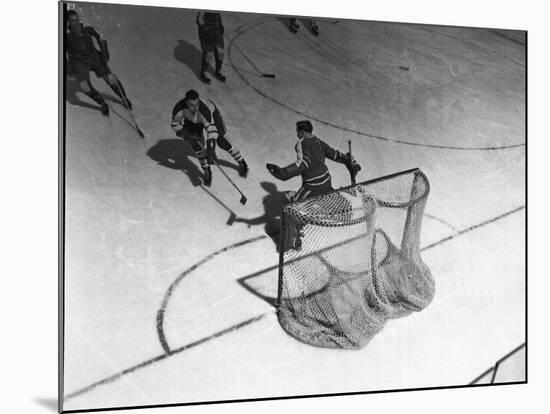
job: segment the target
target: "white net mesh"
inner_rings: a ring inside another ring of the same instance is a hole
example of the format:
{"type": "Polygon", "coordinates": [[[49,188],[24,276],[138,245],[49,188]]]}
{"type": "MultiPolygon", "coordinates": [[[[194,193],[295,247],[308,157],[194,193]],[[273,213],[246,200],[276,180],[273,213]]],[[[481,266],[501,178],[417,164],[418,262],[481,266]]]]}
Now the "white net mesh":
{"type": "Polygon", "coordinates": [[[324,347],[359,348],[365,345],[383,326],[387,319],[403,316],[413,311],[419,311],[429,304],[434,294],[435,286],[429,270],[420,257],[420,233],[423,213],[429,190],[428,178],[417,168],[360,184],[321,196],[286,205],[283,210],[278,303],[278,315],[280,323],[287,332],[306,343],[324,347]]]}

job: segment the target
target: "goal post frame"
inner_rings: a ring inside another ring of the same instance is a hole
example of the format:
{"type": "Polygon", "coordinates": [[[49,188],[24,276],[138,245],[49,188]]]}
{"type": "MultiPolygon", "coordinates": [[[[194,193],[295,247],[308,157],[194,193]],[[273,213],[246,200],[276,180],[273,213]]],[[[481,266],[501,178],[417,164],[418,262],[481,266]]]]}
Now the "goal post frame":
{"type": "Polygon", "coordinates": [[[425,206],[430,192],[429,179],[421,169],[416,167],[342,187],[302,200],[282,203],[280,212],[279,253],[276,312],[280,324],[286,332],[305,343],[323,347],[357,349],[365,345],[382,327],[388,319],[399,317],[421,310],[431,302],[435,289],[433,277],[420,256],[419,243],[425,206]],[[366,235],[357,225],[366,222],[366,235]],[[381,233],[386,239],[381,240],[377,228],[379,219],[381,233]],[[334,255],[326,262],[325,254],[334,255]],[[301,262],[313,267],[305,269],[301,262]],[[369,255],[370,259],[365,259],[363,251],[369,255]],[[368,207],[372,200],[372,212],[368,207]],[[362,207],[356,206],[360,199],[362,207]],[[363,275],[359,280],[354,275],[363,275]]]}
{"type": "MultiPolygon", "coordinates": [[[[300,203],[298,201],[284,203],[281,207],[280,212],[281,221],[280,219],[279,239],[278,243],[279,253],[278,276],[278,285],[276,305],[276,310],[278,311],[280,307],[280,299],[282,291],[282,276],[284,260],[284,244],[286,224],[284,210],[286,206],[300,203]]],[[[342,187],[330,191],[324,194],[311,197],[310,200],[317,198],[325,197],[330,194],[351,189],[351,188],[375,183],[379,181],[390,179],[402,175],[409,174],[415,172],[421,172],[420,167],[415,167],[372,179],[342,187]]],[[[430,188],[428,187],[427,193],[429,193],[430,188]]]]}

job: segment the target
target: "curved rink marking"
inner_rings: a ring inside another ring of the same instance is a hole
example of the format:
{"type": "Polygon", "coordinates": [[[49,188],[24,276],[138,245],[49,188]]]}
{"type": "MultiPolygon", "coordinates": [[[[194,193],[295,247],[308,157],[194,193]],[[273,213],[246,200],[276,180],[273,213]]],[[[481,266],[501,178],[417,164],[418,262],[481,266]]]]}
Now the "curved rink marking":
{"type": "MultiPolygon", "coordinates": [[[[172,353],[173,348],[170,345],[167,339],[164,327],[165,317],[169,303],[174,292],[183,280],[200,267],[221,254],[238,248],[250,244],[266,239],[268,235],[261,235],[246,239],[222,248],[206,256],[195,264],[185,270],[175,279],[167,290],[162,302],[161,306],[157,312],[156,321],[157,334],[161,345],[164,351],[168,354],[172,353]]],[[[448,237],[453,237],[461,233],[459,230],[451,224],[435,216],[425,213],[425,217],[444,225],[452,230],[452,234],[448,237]]],[[[252,275],[258,275],[262,273],[256,272],[252,275]]],[[[243,277],[246,279],[251,275],[243,277]]]]}
{"type": "Polygon", "coordinates": [[[423,143],[382,136],[363,131],[345,127],[318,117],[295,108],[279,100],[258,88],[245,76],[244,71],[236,66],[233,60],[233,47],[237,48],[246,60],[251,61],[239,48],[236,43],[237,39],[247,33],[252,29],[269,22],[273,22],[274,19],[256,19],[248,24],[240,26],[235,35],[230,41],[227,53],[228,60],[240,79],[250,88],[259,95],[281,107],[297,114],[301,116],[338,130],[377,140],[405,145],[415,146],[427,148],[470,151],[490,151],[511,149],[525,146],[525,143],[513,144],[500,146],[474,147],[469,147],[423,143]]]}

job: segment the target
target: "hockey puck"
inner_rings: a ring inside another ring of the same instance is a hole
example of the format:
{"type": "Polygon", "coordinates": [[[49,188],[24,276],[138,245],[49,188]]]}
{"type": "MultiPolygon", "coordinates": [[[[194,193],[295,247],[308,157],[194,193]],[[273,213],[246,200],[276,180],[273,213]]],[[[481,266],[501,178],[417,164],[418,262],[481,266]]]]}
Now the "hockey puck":
{"type": "Polygon", "coordinates": [[[400,69],[404,71],[409,71],[409,67],[407,66],[399,66],[399,70],[400,69]]]}

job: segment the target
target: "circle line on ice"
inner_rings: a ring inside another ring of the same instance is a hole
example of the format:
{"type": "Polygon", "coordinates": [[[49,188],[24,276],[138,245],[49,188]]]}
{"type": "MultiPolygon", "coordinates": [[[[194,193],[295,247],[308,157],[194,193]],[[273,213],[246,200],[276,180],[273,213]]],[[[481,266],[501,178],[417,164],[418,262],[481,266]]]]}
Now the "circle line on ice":
{"type": "MultiPolygon", "coordinates": [[[[259,235],[232,244],[213,252],[185,270],[173,281],[167,290],[156,316],[156,325],[159,341],[166,355],[169,355],[175,352],[169,345],[164,329],[164,322],[167,308],[173,293],[185,277],[191,274],[197,269],[217,256],[221,254],[235,249],[267,238],[267,235],[259,235]]],[[[453,233],[435,242],[421,248],[421,251],[428,250],[478,228],[494,222],[524,209],[524,205],[518,207],[480,223],[474,225],[462,230],[459,230],[449,223],[433,215],[426,214],[426,218],[445,224],[453,230],[453,233]]],[[[277,265],[255,272],[239,279],[241,281],[257,276],[268,270],[271,270],[279,265],[277,265]]]]}
{"type": "Polygon", "coordinates": [[[233,47],[237,48],[236,43],[237,39],[252,29],[273,21],[273,19],[265,20],[257,19],[248,24],[242,25],[230,41],[227,50],[227,57],[233,68],[241,80],[250,88],[258,94],[277,105],[297,114],[315,121],[332,128],[351,133],[361,136],[391,143],[414,146],[429,148],[468,151],[489,151],[511,149],[525,147],[525,143],[509,144],[511,145],[469,147],[446,145],[442,145],[409,141],[402,139],[392,138],[375,134],[342,126],[315,116],[297,109],[279,100],[255,86],[249,80],[245,75],[243,70],[238,68],[233,61],[233,47]]]}
{"type": "Polygon", "coordinates": [[[164,330],[164,321],[166,310],[173,292],[183,279],[199,267],[212,259],[217,255],[253,242],[267,238],[267,234],[258,236],[243,240],[220,249],[208,255],[198,262],[190,267],[179,275],[172,283],[168,289],[163,299],[162,304],[157,313],[156,320],[157,334],[162,347],[166,354],[170,354],[172,351],[166,338],[164,330]]]}

